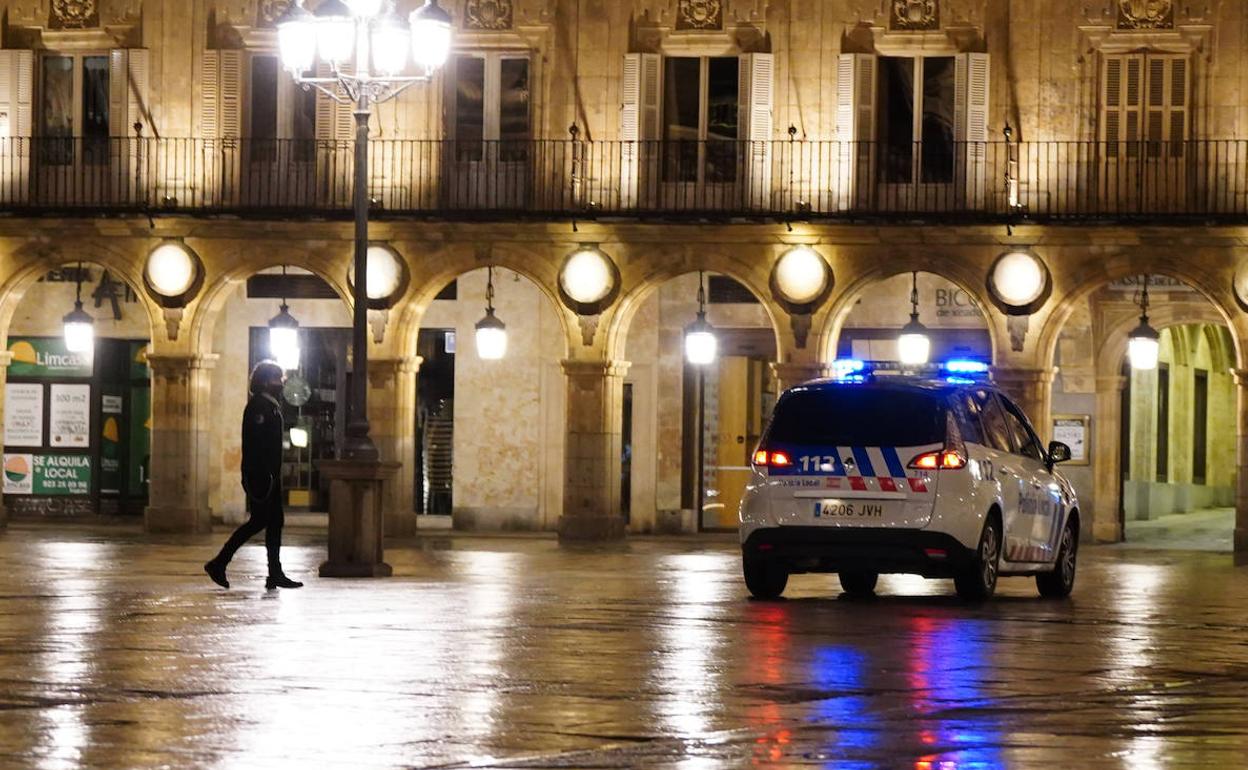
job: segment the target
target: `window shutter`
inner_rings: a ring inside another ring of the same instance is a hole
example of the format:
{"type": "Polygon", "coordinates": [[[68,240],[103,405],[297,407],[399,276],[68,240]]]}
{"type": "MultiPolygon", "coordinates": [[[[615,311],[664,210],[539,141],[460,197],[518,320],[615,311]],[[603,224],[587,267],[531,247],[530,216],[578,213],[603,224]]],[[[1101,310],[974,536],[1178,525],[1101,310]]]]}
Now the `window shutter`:
{"type": "Polygon", "coordinates": [[[745,198],[747,208],[765,207],[770,205],[771,166],[773,130],[774,59],[771,53],[743,54],[739,60],[739,98],[738,107],[741,117],[738,138],[745,140],[746,185],[745,198]]]}
{"type": "Polygon", "coordinates": [[[109,134],[114,137],[126,137],[132,135],[127,114],[129,82],[128,51],[124,49],[114,49],[110,51],[109,82],[109,134]]]}
{"type": "Polygon", "coordinates": [[[0,179],[0,201],[14,203],[26,200],[29,176],[29,139],[32,134],[32,112],[34,65],[33,51],[27,50],[0,50],[0,170],[4,171],[0,179]]]}
{"type": "Polygon", "coordinates": [[[638,205],[643,175],[642,169],[647,163],[647,158],[657,157],[652,142],[660,137],[660,73],[661,57],[656,54],[629,53],[624,55],[621,89],[621,107],[619,137],[621,145],[621,207],[632,208],[638,205]]]}
{"type": "Polygon", "coordinates": [[[959,194],[968,208],[982,208],[986,199],[986,161],[988,134],[988,111],[990,76],[989,55],[985,53],[964,53],[958,55],[955,64],[955,115],[954,136],[958,160],[959,194]]]}
{"type": "Polygon", "coordinates": [[[220,106],[220,138],[235,139],[242,137],[243,64],[243,52],[238,50],[225,50],[220,52],[219,102],[220,106]]]}
{"type": "Polygon", "coordinates": [[[200,98],[199,129],[200,136],[206,139],[214,139],[219,137],[220,94],[219,89],[219,50],[204,50],[201,62],[199,85],[200,98]]]}
{"type": "Polygon", "coordinates": [[[837,61],[836,134],[837,141],[835,178],[830,181],[839,210],[846,210],[867,201],[871,179],[875,131],[875,106],[877,83],[877,57],[870,54],[840,54],[837,61]]]}
{"type": "Polygon", "coordinates": [[[129,87],[127,91],[127,114],[131,132],[135,122],[142,122],[144,129],[144,136],[151,136],[155,134],[149,99],[150,54],[148,49],[130,49],[128,57],[129,87]]]}

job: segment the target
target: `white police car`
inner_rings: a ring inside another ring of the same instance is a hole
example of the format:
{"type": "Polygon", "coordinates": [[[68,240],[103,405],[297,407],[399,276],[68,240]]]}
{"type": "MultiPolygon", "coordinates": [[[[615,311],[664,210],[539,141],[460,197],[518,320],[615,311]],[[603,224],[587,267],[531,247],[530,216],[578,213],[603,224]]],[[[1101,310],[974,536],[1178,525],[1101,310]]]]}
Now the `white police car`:
{"type": "Polygon", "coordinates": [[[784,591],[789,574],[837,572],[847,594],[872,594],[880,573],[912,573],[931,578],[953,578],[959,597],[983,600],[993,595],[999,575],[1034,575],[1042,597],[1065,597],[1073,590],[1081,515],[1072,487],[1053,466],[1071,457],[1068,446],[1055,441],[1045,449],[1021,409],[990,384],[957,378],[934,380],[866,375],[843,380],[819,380],[795,387],[783,393],[753,459],[753,474],[740,508],[744,579],[753,597],[774,599],[784,591]]]}

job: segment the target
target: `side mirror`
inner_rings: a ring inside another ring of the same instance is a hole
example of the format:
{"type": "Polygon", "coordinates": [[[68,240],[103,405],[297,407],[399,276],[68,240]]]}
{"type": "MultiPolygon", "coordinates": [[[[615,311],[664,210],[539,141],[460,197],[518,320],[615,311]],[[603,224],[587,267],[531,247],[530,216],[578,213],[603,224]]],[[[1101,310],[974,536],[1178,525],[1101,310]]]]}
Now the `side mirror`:
{"type": "Polygon", "coordinates": [[[1055,464],[1069,461],[1071,458],[1071,449],[1067,444],[1057,441],[1051,441],[1048,447],[1048,455],[1050,464],[1055,464]]]}

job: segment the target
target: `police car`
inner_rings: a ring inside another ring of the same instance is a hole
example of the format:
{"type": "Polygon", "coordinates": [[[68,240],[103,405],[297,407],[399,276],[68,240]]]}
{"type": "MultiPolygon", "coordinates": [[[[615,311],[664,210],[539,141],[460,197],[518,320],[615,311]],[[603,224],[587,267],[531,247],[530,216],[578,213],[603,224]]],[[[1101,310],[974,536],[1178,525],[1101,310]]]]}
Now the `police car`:
{"type": "Polygon", "coordinates": [[[967,377],[968,371],[986,371],[986,365],[963,361],[942,378],[892,377],[861,372],[835,379],[814,381],[786,390],[753,457],[753,472],[740,508],[744,578],[750,593],[757,598],[775,598],[783,592],[791,573],[837,573],[844,592],[853,595],[873,594],[879,573],[911,573],[930,578],[953,578],[959,597],[980,601],[993,595],[999,576],[1032,575],[1042,597],[1065,597],[1073,589],[1081,518],[1073,488],[1054,466],[1070,458],[1070,447],[1055,441],[1044,448],[1021,408],[990,384],[967,377]]]}

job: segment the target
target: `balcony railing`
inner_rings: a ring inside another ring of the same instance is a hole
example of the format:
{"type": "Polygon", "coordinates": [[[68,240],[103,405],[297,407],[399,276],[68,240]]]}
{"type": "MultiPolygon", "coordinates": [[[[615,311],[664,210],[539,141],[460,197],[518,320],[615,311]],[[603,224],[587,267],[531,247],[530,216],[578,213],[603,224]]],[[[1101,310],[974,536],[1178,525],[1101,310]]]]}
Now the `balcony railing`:
{"type": "MultiPolygon", "coordinates": [[[[676,216],[832,219],[936,217],[977,221],[1080,219],[1161,219],[1248,220],[1248,139],[1174,142],[992,142],[890,146],[867,142],[796,141],[604,142],[545,140],[462,143],[448,140],[375,140],[370,146],[369,193],[379,214],[454,217],[676,216]]],[[[352,142],[176,139],[172,138],[11,138],[0,140],[0,210],[11,212],[193,212],[272,216],[346,216],[351,209],[352,142]]]]}

